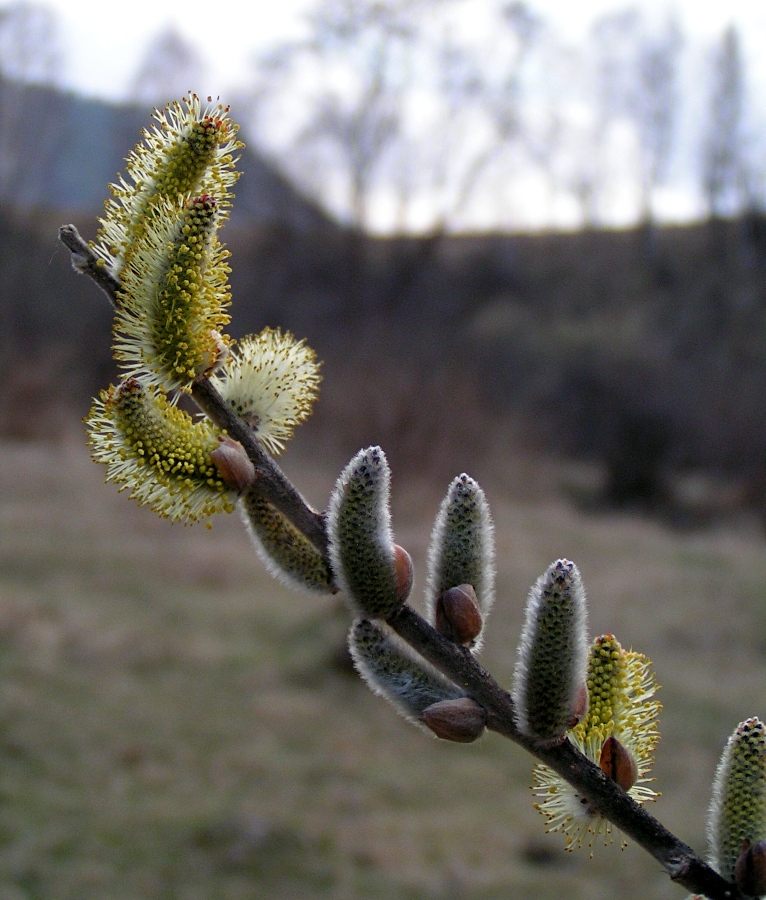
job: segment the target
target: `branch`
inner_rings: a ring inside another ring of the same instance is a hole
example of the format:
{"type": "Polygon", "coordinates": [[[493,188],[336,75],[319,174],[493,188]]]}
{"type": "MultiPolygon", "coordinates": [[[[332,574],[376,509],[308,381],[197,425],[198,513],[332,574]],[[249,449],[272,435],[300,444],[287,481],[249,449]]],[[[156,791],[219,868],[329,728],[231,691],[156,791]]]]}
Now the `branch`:
{"type": "Polygon", "coordinates": [[[263,449],[249,426],[236,416],[207,378],[201,378],[192,384],[192,397],[198,405],[218,427],[224,429],[230,437],[241,443],[255,468],[255,481],[250,489],[257,492],[287,517],[321,553],[327,554],[327,536],[323,516],[310,507],[268,454],[263,449]]]}
{"type": "MultiPolygon", "coordinates": [[[[567,740],[553,747],[543,745],[521,734],[516,727],[513,702],[510,695],[482,668],[469,651],[444,638],[410,607],[405,605],[388,619],[388,625],[411,646],[487,710],[487,727],[515,742],[555,771],[617,827],[657,859],[673,880],[689,890],[715,900],[746,900],[737,888],[725,880],[638,804],[597,766],[583,755],[567,740]]],[[[192,398],[213,422],[242,444],[257,471],[253,488],[281,512],[326,556],[327,540],[324,517],[309,507],[291,483],[261,447],[250,428],[234,414],[208,380],[204,377],[192,385],[192,398]]],[[[72,252],[73,266],[79,273],[89,275],[115,304],[121,286],[73,226],[60,228],[60,239],[72,252]]]]}
{"type": "Polygon", "coordinates": [[[458,685],[487,710],[487,727],[517,743],[538,759],[553,769],[617,827],[657,859],[673,880],[693,892],[703,894],[711,900],[743,900],[743,896],[736,887],[726,881],[688,847],[638,804],[597,766],[583,755],[568,740],[554,747],[547,747],[521,734],[516,727],[513,702],[510,695],[482,668],[469,651],[444,638],[410,607],[405,605],[388,621],[388,625],[411,646],[458,685]]]}
{"type": "MultiPolygon", "coordinates": [[[[234,414],[207,378],[201,378],[192,385],[191,395],[198,406],[218,427],[224,429],[230,437],[242,444],[255,469],[255,482],[252,488],[288,518],[321,553],[326,554],[327,539],[323,516],[310,507],[268,454],[264,451],[250,427],[234,414]]],[[[64,225],[59,230],[59,238],[71,252],[73,266],[78,273],[87,275],[106,293],[112,304],[116,305],[120,288],[120,281],[109,272],[100,258],[80,235],[74,225],[64,225]]]]}
{"type": "Polygon", "coordinates": [[[59,240],[72,252],[71,260],[73,268],[80,274],[86,274],[107,294],[113,306],[116,305],[120,283],[107,268],[103,259],[97,256],[90,246],[81,236],[75,226],[70,224],[61,226],[59,230],[59,240]]]}

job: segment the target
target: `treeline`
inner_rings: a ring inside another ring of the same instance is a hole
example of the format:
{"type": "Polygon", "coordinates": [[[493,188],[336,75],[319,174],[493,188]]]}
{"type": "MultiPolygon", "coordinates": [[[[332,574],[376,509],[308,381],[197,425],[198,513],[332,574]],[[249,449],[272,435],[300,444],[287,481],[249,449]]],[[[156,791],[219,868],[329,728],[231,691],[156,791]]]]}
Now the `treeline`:
{"type": "MultiPolygon", "coordinates": [[[[146,109],[178,98],[191,89],[229,101],[246,140],[278,164],[293,182],[342,222],[377,233],[622,225],[684,216],[723,217],[766,208],[766,130],[759,112],[753,66],[737,27],[729,26],[707,47],[688,40],[681,20],[670,13],[655,16],[631,4],[595,19],[577,44],[563,38],[555,23],[530,3],[487,0],[353,0],[314,0],[294,38],[266,48],[253,57],[249,78],[237,85],[206,84],[205,59],[196,44],[171,26],[150,42],[122,99],[146,109]]],[[[60,85],[67,60],[55,14],[43,5],[19,0],[0,8],[0,201],[18,204],[18,174],[24,166],[52,165],[63,147],[55,128],[26,120],[22,84],[60,85]]],[[[107,123],[80,123],[91,140],[110,129],[107,123]]]]}
{"type": "Polygon", "coordinates": [[[747,57],[739,30],[732,24],[706,47],[687,38],[682,20],[669,11],[656,15],[630,2],[595,19],[576,44],[562,36],[554,16],[546,17],[530,2],[416,0],[412,3],[316,0],[307,16],[303,37],[269,48],[259,59],[250,85],[238,91],[247,104],[249,132],[285,166],[291,177],[343,220],[377,232],[528,228],[626,225],[666,218],[728,216],[765,206],[766,136],[751,75],[758,71],[747,57]]]}
{"type": "MultiPolygon", "coordinates": [[[[766,485],[766,219],[755,216],[678,228],[551,234],[375,239],[352,230],[228,229],[227,244],[232,251],[233,335],[280,325],[307,339],[324,361],[325,380],[314,431],[349,452],[373,441],[386,446],[399,470],[447,472],[468,466],[498,440],[509,422],[530,448],[595,461],[607,472],[606,498],[617,504],[663,505],[677,474],[697,471],[736,482],[753,506],[763,505],[766,485]]],[[[0,289],[2,293],[0,364],[4,385],[0,426],[5,437],[45,437],[83,413],[93,393],[113,378],[109,353],[111,313],[93,285],[71,272],[66,252],[55,243],[57,220],[29,219],[0,215],[0,289]]]]}
{"type": "MultiPolygon", "coordinates": [[[[378,371],[368,396],[385,421],[372,429],[416,465],[434,458],[417,416],[428,418],[433,441],[451,460],[468,445],[473,453],[491,443],[492,424],[510,419],[522,427],[529,446],[601,462],[607,471],[606,499],[617,504],[662,505],[675,475],[696,470],[739,482],[755,504],[763,503],[766,483],[766,217],[754,214],[692,226],[534,235],[488,235],[378,240],[340,231],[331,240],[294,246],[262,235],[234,253],[254,263],[234,272],[241,289],[234,296],[260,298],[253,306],[236,302],[237,319],[246,329],[281,322],[313,340],[334,367],[343,365],[349,393],[361,390],[354,372],[378,371]]],[[[351,407],[348,424],[371,417],[351,407]]]]}

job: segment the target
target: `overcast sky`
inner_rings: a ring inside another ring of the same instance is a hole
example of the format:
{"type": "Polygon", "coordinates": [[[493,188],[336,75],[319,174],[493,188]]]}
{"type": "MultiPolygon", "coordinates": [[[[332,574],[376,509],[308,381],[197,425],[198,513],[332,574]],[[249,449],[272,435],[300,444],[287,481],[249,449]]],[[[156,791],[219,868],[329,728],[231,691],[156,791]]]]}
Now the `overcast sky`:
{"type": "MultiPolygon", "coordinates": [[[[200,92],[230,100],[232,91],[247,80],[252,57],[280,40],[302,35],[305,14],[317,0],[251,0],[247,3],[226,0],[131,0],[130,4],[90,0],[43,0],[57,15],[64,52],[64,67],[59,79],[63,85],[83,93],[117,101],[125,99],[150,41],[172,25],[197,49],[207,68],[200,92]]],[[[766,103],[761,110],[760,97],[766,97],[766,0],[582,0],[527,0],[527,5],[542,16],[565,42],[581,43],[596,17],[634,5],[659,22],[666,20],[669,12],[675,12],[684,36],[683,94],[701,98],[704,71],[701,64],[727,25],[734,24],[739,30],[747,73],[749,98],[756,100],[753,113],[766,123],[766,103]]],[[[654,211],[664,221],[684,221],[702,214],[693,154],[680,152],[674,176],[660,194],[654,211]]],[[[513,187],[524,215],[511,214],[509,221],[525,227],[542,227],[549,223],[562,227],[577,227],[579,214],[573,207],[563,214],[540,213],[536,219],[527,213],[544,208],[529,186],[513,187]]],[[[633,220],[635,203],[621,203],[622,215],[608,215],[604,221],[614,225],[628,224],[633,220]]],[[[463,0],[468,30],[472,6],[479,11],[488,0],[463,0]]],[[[689,123],[678,136],[678,144],[691,143],[694,129],[689,123]]],[[[465,223],[482,228],[494,221],[493,212],[485,224],[479,219],[465,223]]],[[[10,3],[0,0],[0,9],[10,3]]]]}
{"type": "MultiPolygon", "coordinates": [[[[67,57],[64,83],[81,91],[113,99],[122,99],[149,40],[172,22],[199,50],[208,65],[208,86],[210,93],[223,94],[246,75],[248,60],[253,51],[279,39],[300,34],[302,14],[313,4],[313,0],[251,0],[245,3],[234,0],[133,0],[128,4],[91,0],[46,0],[60,19],[67,57]]],[[[739,26],[753,77],[766,88],[766,1],[758,0],[678,0],[674,4],[658,0],[575,0],[533,0],[529,4],[557,26],[564,35],[576,40],[584,34],[594,18],[608,11],[636,5],[663,15],[667,9],[676,9],[689,42],[709,43],[731,22],[739,26]]],[[[0,7],[8,4],[0,0],[0,7]]]]}

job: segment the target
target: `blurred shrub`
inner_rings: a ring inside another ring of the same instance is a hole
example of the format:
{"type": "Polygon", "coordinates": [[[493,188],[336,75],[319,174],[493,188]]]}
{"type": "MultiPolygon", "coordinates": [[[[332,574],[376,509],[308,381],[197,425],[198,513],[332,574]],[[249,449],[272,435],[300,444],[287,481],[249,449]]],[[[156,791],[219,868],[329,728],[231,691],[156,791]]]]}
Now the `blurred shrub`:
{"type": "MultiPolygon", "coordinates": [[[[678,474],[692,470],[740,483],[743,502],[761,511],[766,505],[766,246],[761,218],[753,213],[742,220],[654,230],[649,241],[645,230],[529,235],[489,235],[375,239],[326,223],[315,229],[228,229],[224,236],[233,254],[234,334],[241,334],[279,323],[308,340],[324,361],[324,381],[314,434],[347,454],[375,440],[385,446],[395,468],[447,477],[472,466],[490,446],[495,451],[507,422],[523,423],[526,444],[599,464],[605,470],[605,500],[621,505],[660,506],[668,500],[668,486],[678,474]]],[[[91,284],[63,273],[69,262],[54,242],[58,222],[41,215],[20,219],[8,213],[0,217],[0,366],[6,387],[0,418],[2,435],[35,438],[50,432],[52,407],[83,412],[96,387],[113,378],[107,347],[111,313],[91,284]],[[27,424],[19,431],[18,406],[25,408],[27,424]]]]}

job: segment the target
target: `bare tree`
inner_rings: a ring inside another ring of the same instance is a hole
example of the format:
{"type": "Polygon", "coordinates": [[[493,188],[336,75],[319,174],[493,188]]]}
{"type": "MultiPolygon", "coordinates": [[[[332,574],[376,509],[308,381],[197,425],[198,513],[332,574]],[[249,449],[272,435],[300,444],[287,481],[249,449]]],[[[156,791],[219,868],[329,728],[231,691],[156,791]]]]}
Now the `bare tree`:
{"type": "Polygon", "coordinates": [[[595,227],[599,223],[601,204],[607,183],[607,124],[598,93],[600,84],[597,56],[592,50],[563,45],[555,33],[548,33],[543,41],[536,62],[538,69],[534,81],[538,87],[525,102],[529,108],[525,114],[523,140],[527,156],[543,174],[548,183],[552,210],[556,207],[567,211],[567,219],[572,217],[572,204],[579,222],[587,228],[595,227]]]}
{"type": "Polygon", "coordinates": [[[41,172],[45,159],[58,150],[56,121],[42,109],[29,110],[29,87],[31,83],[54,84],[60,72],[63,57],[60,45],[56,18],[48,7],[26,2],[17,2],[0,10],[0,201],[14,206],[18,201],[18,187],[22,180],[22,172],[31,168],[41,172]]]}
{"type": "Polygon", "coordinates": [[[414,33],[414,20],[419,4],[381,3],[374,0],[328,0],[318,4],[308,18],[308,38],[282,45],[257,62],[256,84],[251,95],[250,112],[260,123],[285,119],[282,114],[269,119],[271,112],[289,102],[292,112],[293,132],[275,136],[284,162],[301,184],[359,228],[369,224],[369,199],[383,160],[399,132],[402,114],[402,95],[409,71],[408,57],[414,33]]]}
{"type": "Polygon", "coordinates": [[[587,190],[583,200],[592,206],[592,194],[605,189],[609,164],[607,157],[610,139],[620,127],[628,126],[635,142],[634,169],[623,170],[621,178],[635,180],[639,201],[640,220],[649,224],[653,217],[652,201],[655,190],[665,177],[671,153],[678,108],[677,79],[679,53],[682,45],[680,28],[674,19],[668,18],[660,29],[651,27],[637,7],[629,7],[599,18],[592,29],[591,44],[594,53],[591,122],[592,139],[587,149],[586,180],[587,190]]]}
{"type": "Polygon", "coordinates": [[[634,94],[635,74],[637,59],[638,38],[642,25],[641,12],[635,7],[630,7],[602,16],[594,24],[591,31],[591,43],[595,53],[596,82],[595,87],[595,100],[599,115],[603,122],[618,116],[626,115],[634,94]]]}
{"type": "Polygon", "coordinates": [[[672,150],[678,109],[678,64],[682,41],[680,26],[675,19],[669,17],[657,35],[644,34],[639,41],[636,78],[637,92],[633,118],[636,128],[639,150],[641,205],[641,218],[646,224],[653,220],[652,202],[654,190],[665,179],[672,150]]]}
{"type": "Polygon", "coordinates": [[[713,219],[735,212],[741,207],[744,181],[746,177],[743,141],[744,95],[745,90],[743,65],[739,35],[732,24],[723,33],[712,60],[710,95],[702,142],[702,188],[709,215],[713,219]]]}
{"type": "Polygon", "coordinates": [[[428,193],[434,210],[432,227],[440,228],[459,225],[461,217],[473,206],[486,205],[488,196],[500,196],[523,152],[526,127],[524,108],[527,67],[544,31],[543,21],[521,1],[504,4],[490,17],[479,39],[468,41],[454,24],[450,22],[435,42],[433,54],[435,77],[432,103],[435,113],[421,145],[425,152],[420,175],[422,190],[428,193]]]}
{"type": "Polygon", "coordinates": [[[130,88],[129,99],[138,103],[161,105],[176,97],[192,91],[198,91],[204,72],[204,64],[197,49],[180,34],[174,27],[171,26],[156,36],[148,47],[130,88]]]}
{"type": "Polygon", "coordinates": [[[273,50],[259,61],[256,82],[250,94],[251,121],[257,122],[259,140],[271,145],[301,183],[355,227],[380,226],[382,209],[386,220],[402,230],[427,228],[436,233],[457,219],[492,175],[498,182],[499,173],[521,141],[520,98],[523,92],[523,68],[537,34],[538,21],[521,2],[487,8],[489,21],[484,38],[469,38],[461,27],[462,0],[419,0],[407,4],[396,0],[321,0],[308,19],[308,38],[273,50]],[[282,131],[284,115],[275,113],[289,103],[297,127],[282,131]]]}
{"type": "Polygon", "coordinates": [[[47,6],[21,1],[0,9],[0,72],[3,78],[24,82],[53,83],[59,73],[62,61],[62,54],[59,42],[58,25],[54,14],[47,6]]]}
{"type": "Polygon", "coordinates": [[[638,14],[631,9],[600,18],[592,27],[584,46],[565,45],[554,31],[546,28],[539,36],[534,57],[534,71],[528,96],[522,98],[522,138],[527,159],[533,163],[549,185],[551,212],[558,207],[571,222],[573,214],[586,229],[598,226],[609,200],[613,174],[625,178],[615,163],[624,170],[625,154],[615,153],[615,125],[625,118],[626,100],[630,79],[632,39],[638,14]]]}

